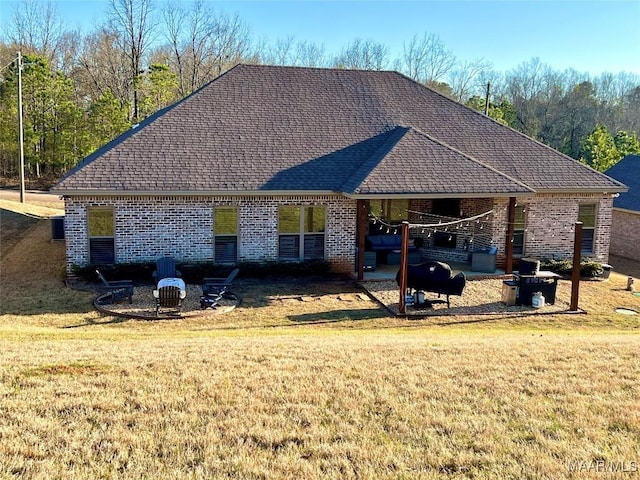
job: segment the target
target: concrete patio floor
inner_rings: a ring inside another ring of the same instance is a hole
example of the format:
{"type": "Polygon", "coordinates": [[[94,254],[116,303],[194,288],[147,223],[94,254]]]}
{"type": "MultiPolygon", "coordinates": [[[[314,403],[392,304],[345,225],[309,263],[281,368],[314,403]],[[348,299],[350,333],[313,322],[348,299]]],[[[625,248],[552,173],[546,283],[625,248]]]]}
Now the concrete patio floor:
{"type": "MultiPolygon", "coordinates": [[[[446,262],[451,268],[453,276],[460,272],[463,272],[467,278],[500,278],[505,275],[505,271],[502,269],[498,269],[493,273],[479,272],[471,271],[471,263],[464,263],[446,262]]],[[[394,280],[399,269],[399,265],[378,264],[375,271],[364,271],[364,281],[374,281],[378,280],[383,281],[390,280],[394,280]]],[[[357,278],[357,272],[353,273],[354,278],[357,278]]]]}

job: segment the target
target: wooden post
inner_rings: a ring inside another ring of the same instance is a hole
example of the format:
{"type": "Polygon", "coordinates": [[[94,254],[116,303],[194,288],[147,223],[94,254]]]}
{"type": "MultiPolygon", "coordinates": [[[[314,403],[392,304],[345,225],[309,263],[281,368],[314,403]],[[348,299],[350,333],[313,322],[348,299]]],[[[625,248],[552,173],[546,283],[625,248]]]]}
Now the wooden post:
{"type": "Polygon", "coordinates": [[[513,270],[513,244],[514,232],[515,214],[516,198],[511,196],[509,200],[507,227],[505,243],[505,253],[506,257],[505,272],[507,274],[511,274],[513,270]]]}
{"type": "Polygon", "coordinates": [[[573,263],[571,282],[572,281],[570,308],[570,311],[578,311],[580,275],[581,252],[582,234],[583,222],[575,222],[574,244],[573,263]]]}
{"type": "Polygon", "coordinates": [[[400,270],[400,283],[399,288],[400,288],[399,311],[402,315],[406,313],[406,301],[407,279],[408,251],[408,239],[409,225],[408,221],[403,221],[401,228],[401,247],[400,270]]]}
{"type": "Polygon", "coordinates": [[[364,278],[364,259],[366,226],[367,212],[367,203],[363,200],[357,200],[356,230],[357,242],[357,277],[358,281],[362,281],[364,278]]]}

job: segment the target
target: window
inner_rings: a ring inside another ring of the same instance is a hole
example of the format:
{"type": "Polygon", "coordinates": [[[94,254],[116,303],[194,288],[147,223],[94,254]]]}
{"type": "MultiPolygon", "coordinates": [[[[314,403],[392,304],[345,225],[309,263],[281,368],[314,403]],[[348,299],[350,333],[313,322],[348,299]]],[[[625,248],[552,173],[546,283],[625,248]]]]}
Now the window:
{"type": "Polygon", "coordinates": [[[237,216],[237,207],[215,207],[213,213],[214,217],[213,221],[214,235],[214,261],[221,264],[226,263],[236,263],[237,259],[237,233],[238,229],[237,216]]]}
{"type": "Polygon", "coordinates": [[[582,236],[582,242],[581,247],[582,253],[593,253],[596,216],[596,204],[579,204],[578,221],[583,223],[582,236]]]}
{"type": "Polygon", "coordinates": [[[524,237],[526,220],[525,219],[525,207],[519,205],[515,207],[515,215],[513,237],[513,255],[524,255],[524,237]]]}
{"type": "Polygon", "coordinates": [[[113,208],[107,207],[88,207],[88,214],[89,257],[90,264],[111,264],[115,263],[115,252],[114,235],[115,225],[113,208]]]}
{"type": "Polygon", "coordinates": [[[279,258],[283,260],[297,260],[320,259],[324,258],[325,224],[325,207],[304,207],[284,206],[279,208],[279,258]]]}

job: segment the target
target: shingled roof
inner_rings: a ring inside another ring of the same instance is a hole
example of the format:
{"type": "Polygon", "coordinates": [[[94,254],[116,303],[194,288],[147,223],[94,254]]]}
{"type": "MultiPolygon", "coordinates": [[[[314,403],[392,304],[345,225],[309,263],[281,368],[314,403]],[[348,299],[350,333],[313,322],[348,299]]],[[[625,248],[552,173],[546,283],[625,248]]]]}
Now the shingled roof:
{"type": "Polygon", "coordinates": [[[546,146],[492,120],[396,72],[384,72],[268,66],[238,65],[180,102],[156,114],[84,159],[52,189],[63,195],[99,194],[112,195],[143,194],[191,195],[212,194],[337,193],[356,197],[395,196],[510,196],[540,192],[622,192],[625,186],[546,146]]]}
{"type": "Polygon", "coordinates": [[[614,199],[613,204],[614,208],[618,208],[640,212],[640,155],[627,155],[621,160],[605,172],[609,176],[627,185],[630,189],[625,193],[620,193],[619,197],[614,199]]]}

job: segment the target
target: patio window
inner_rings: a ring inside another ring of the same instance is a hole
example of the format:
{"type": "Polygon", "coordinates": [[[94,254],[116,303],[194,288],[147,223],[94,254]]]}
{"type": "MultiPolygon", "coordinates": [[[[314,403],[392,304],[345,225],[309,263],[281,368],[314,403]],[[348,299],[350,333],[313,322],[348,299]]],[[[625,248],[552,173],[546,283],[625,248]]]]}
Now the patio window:
{"type": "Polygon", "coordinates": [[[525,206],[517,205],[515,208],[515,215],[513,235],[513,255],[524,255],[524,238],[526,221],[525,214],[525,206]]]}
{"type": "Polygon", "coordinates": [[[89,257],[90,263],[99,265],[106,264],[115,264],[115,250],[114,233],[115,229],[114,212],[113,208],[109,207],[88,207],[88,214],[89,257]]]}
{"type": "Polygon", "coordinates": [[[214,261],[219,264],[232,263],[236,263],[237,259],[237,234],[238,230],[237,207],[215,207],[213,212],[214,246],[214,261]]]}
{"type": "Polygon", "coordinates": [[[324,259],[325,227],[325,207],[311,207],[284,206],[279,208],[279,259],[284,260],[299,260],[324,259]]]}
{"type": "Polygon", "coordinates": [[[596,204],[579,204],[578,221],[583,222],[582,237],[582,242],[581,247],[582,253],[593,253],[595,233],[596,213],[596,204]]]}

